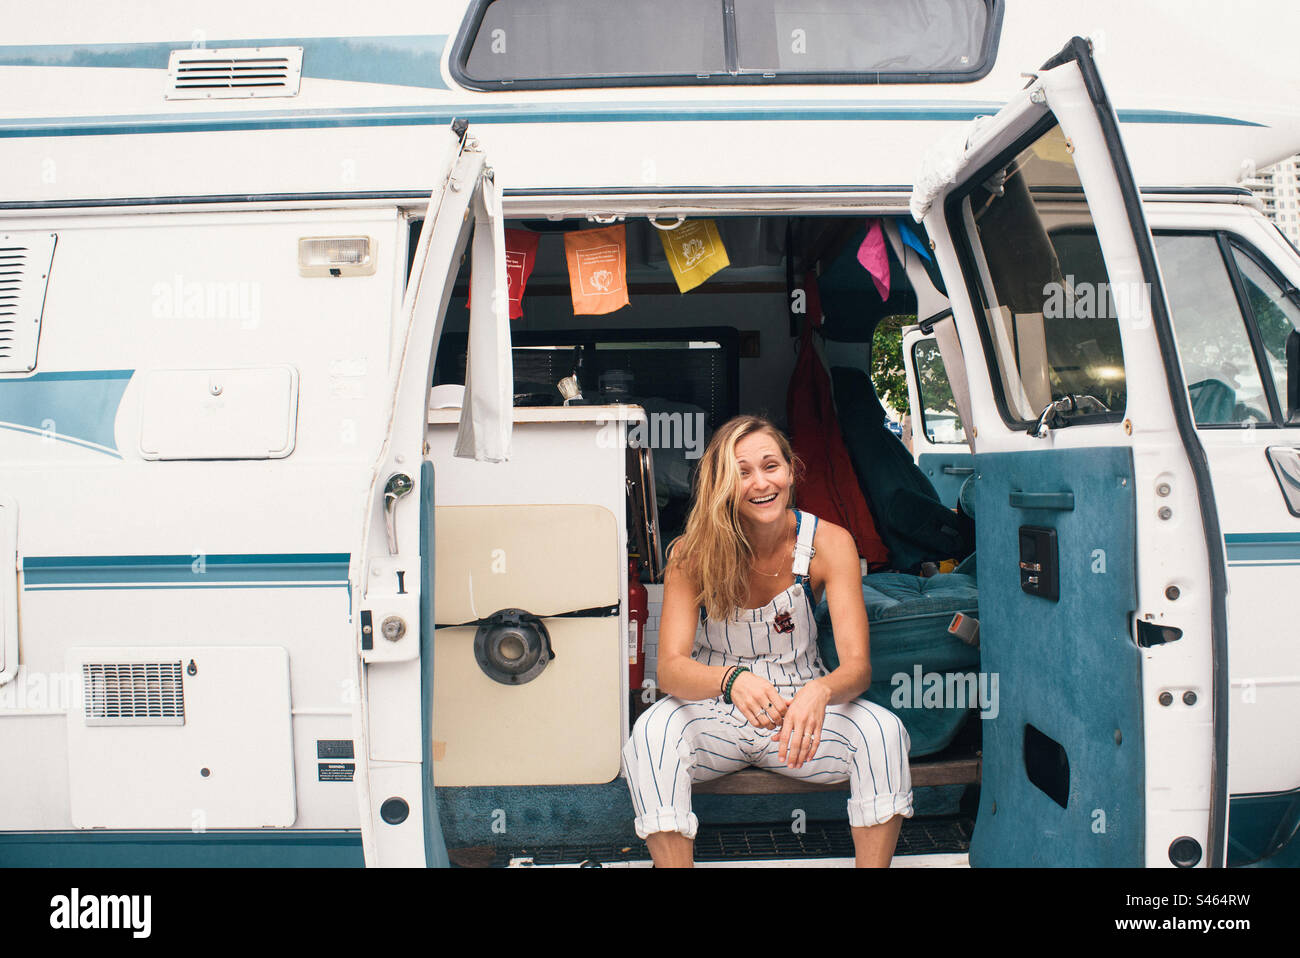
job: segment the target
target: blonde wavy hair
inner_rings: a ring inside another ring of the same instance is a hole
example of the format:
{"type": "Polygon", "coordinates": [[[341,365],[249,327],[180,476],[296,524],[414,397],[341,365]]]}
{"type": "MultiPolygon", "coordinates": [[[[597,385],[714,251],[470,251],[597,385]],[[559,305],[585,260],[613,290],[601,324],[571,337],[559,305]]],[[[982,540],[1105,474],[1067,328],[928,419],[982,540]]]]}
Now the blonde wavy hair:
{"type": "Polygon", "coordinates": [[[740,471],[736,461],[736,445],[746,437],[760,431],[771,435],[792,472],[790,504],[794,502],[795,481],[802,473],[802,463],[794,454],[787,438],[774,424],[762,417],[745,415],[733,418],[718,428],[700,459],[695,475],[692,507],[683,534],[672,543],[669,564],[683,567],[697,578],[701,588],[696,600],[711,620],[724,619],[743,606],[747,597],[747,581],[755,555],[739,521],[740,471]]]}

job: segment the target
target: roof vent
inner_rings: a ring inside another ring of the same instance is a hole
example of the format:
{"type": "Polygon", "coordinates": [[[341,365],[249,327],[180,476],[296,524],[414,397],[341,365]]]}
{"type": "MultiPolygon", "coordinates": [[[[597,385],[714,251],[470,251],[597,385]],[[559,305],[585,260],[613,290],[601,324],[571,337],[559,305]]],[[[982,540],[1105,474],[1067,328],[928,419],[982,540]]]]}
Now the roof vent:
{"type": "Polygon", "coordinates": [[[177,661],[162,663],[83,663],[82,667],[85,725],[90,726],[157,725],[185,725],[185,717],[182,663],[177,661]]]}
{"type": "Polygon", "coordinates": [[[0,233],[0,373],[15,372],[29,372],[35,368],[45,296],[56,239],[55,233],[0,233]]]}
{"type": "Polygon", "coordinates": [[[303,47],[262,47],[258,48],[201,48],[173,50],[169,56],[167,99],[241,98],[256,97],[295,97],[299,91],[303,47]]]}

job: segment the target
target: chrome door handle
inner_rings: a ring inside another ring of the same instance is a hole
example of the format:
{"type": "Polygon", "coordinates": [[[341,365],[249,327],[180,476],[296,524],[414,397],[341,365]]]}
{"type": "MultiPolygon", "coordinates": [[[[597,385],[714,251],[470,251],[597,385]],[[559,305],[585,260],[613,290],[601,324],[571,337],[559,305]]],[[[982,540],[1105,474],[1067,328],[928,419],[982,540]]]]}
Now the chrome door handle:
{"type": "Polygon", "coordinates": [[[410,477],[400,472],[390,477],[386,484],[384,491],[384,506],[387,540],[390,555],[398,555],[398,549],[395,522],[395,508],[397,501],[411,492],[414,485],[410,477]]]}

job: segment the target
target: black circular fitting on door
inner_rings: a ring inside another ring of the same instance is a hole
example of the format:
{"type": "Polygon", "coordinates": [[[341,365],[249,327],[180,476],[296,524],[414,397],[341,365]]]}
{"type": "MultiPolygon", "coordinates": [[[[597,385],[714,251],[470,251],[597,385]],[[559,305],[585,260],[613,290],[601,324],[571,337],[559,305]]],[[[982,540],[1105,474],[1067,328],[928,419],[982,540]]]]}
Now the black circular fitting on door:
{"type": "Polygon", "coordinates": [[[393,797],[383,802],[380,810],[381,818],[390,825],[398,825],[405,821],[409,814],[409,806],[403,798],[393,797]]]}
{"type": "Polygon", "coordinates": [[[506,609],[497,612],[481,622],[475,635],[474,646],[475,657],[482,671],[489,677],[502,684],[519,685],[531,681],[541,674],[554,655],[548,631],[540,618],[523,610],[506,609]]]}
{"type": "Polygon", "coordinates": [[[1180,868],[1193,868],[1202,860],[1202,850],[1200,844],[1194,839],[1190,837],[1180,837],[1170,844],[1169,857],[1172,864],[1180,868]]]}

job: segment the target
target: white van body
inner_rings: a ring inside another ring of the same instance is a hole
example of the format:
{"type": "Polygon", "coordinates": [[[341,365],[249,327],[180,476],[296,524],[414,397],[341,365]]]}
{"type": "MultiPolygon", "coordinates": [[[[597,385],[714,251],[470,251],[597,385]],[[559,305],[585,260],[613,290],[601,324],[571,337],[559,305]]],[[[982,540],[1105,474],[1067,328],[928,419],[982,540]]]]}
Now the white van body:
{"type": "MultiPolygon", "coordinates": [[[[1134,467],[1133,614],[1119,641],[1138,647],[1140,620],[1181,629],[1182,639],[1143,649],[1127,741],[1144,743],[1122,855],[1043,843],[1013,862],[1171,864],[1226,862],[1229,795],[1287,804],[1300,788],[1300,758],[1286,737],[1300,713],[1295,662],[1275,599],[1293,583],[1295,527],[1263,448],[1300,445],[1296,427],[1193,431],[1164,377],[1176,364],[1145,306],[1121,317],[1131,416],[1034,438],[1006,423],[980,345],[979,311],[959,293],[963,265],[942,202],[972,172],[1060,105],[1113,282],[1150,283],[1108,142],[1071,61],[1026,81],[1071,34],[1091,35],[1137,185],[1154,188],[1143,207],[1151,230],[1225,231],[1243,237],[1292,288],[1300,284],[1300,260],[1232,183],[1300,147],[1300,110],[1284,96],[1291,35],[1173,4],[1136,13],[1123,4],[1064,4],[1046,18],[1027,0],[987,4],[995,46],[984,74],[964,82],[469,89],[460,60],[483,4],[399,2],[368,10],[332,0],[322,4],[155,4],[130,23],[101,8],[48,6],[9,19],[0,53],[1,248],[21,251],[25,298],[0,378],[0,554],[15,570],[0,590],[0,760],[10,772],[0,803],[0,862],[446,864],[447,852],[434,789],[457,747],[507,750],[529,720],[468,693],[474,660],[434,662],[434,628],[457,630],[490,614],[492,581],[515,549],[476,539],[470,513],[440,512],[462,537],[438,539],[434,510],[538,508],[588,546],[555,553],[556,591],[577,581],[608,619],[565,619],[591,655],[556,654],[552,676],[577,659],[601,665],[564,681],[592,692],[566,714],[565,727],[591,729],[591,760],[570,771],[573,743],[554,743],[527,780],[511,779],[512,760],[459,765],[507,770],[446,780],[449,789],[511,788],[510,801],[561,803],[546,786],[613,785],[630,715],[626,665],[628,524],[610,485],[637,410],[532,418],[510,409],[510,328],[502,312],[505,220],[627,222],[643,217],[908,216],[926,151],[946,142],[956,179],[933,187],[927,228],[948,289],[964,379],[975,456],[1124,448],[1134,467]],[[284,95],[196,99],[175,95],[167,64],[196,49],[301,55],[284,95]],[[429,408],[429,383],[473,221],[472,383],[464,417],[429,408]],[[462,591],[434,602],[434,578],[476,566],[462,591]],[[487,739],[441,738],[438,707],[455,700],[461,733],[487,739]],[[306,259],[318,237],[336,258],[322,267],[306,259]],[[1225,534],[1229,605],[1216,596],[1225,534]],[[547,450],[581,441],[590,460],[547,450]],[[591,480],[592,490],[564,480],[570,466],[591,480]],[[109,674],[115,700],[91,700],[109,674]],[[1222,77],[1251,77],[1239,90],[1221,90],[1222,77]],[[1205,447],[1207,482],[1191,440],[1205,447]]],[[[774,345],[786,320],[785,301],[763,324],[764,354],[741,373],[741,395],[779,409],[794,355],[774,345]]],[[[943,298],[909,267],[923,319],[943,298]]],[[[1295,18],[1282,3],[1260,13],[1295,18]]]]}

